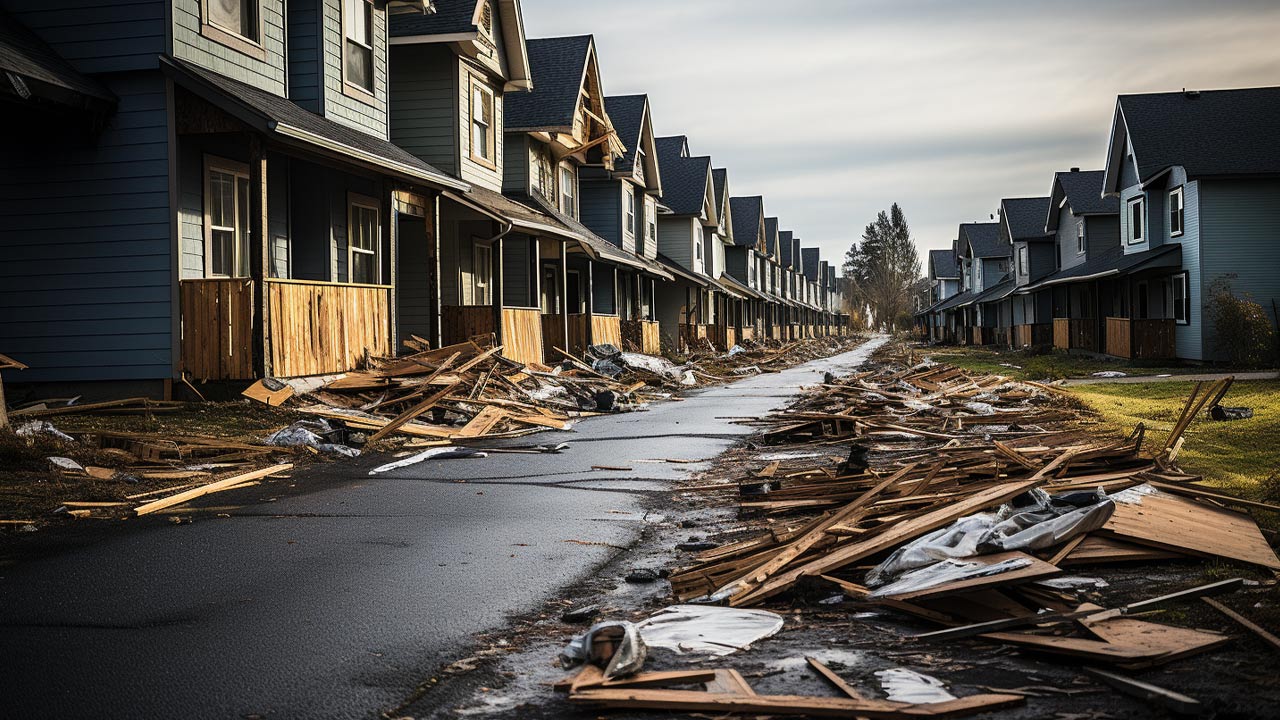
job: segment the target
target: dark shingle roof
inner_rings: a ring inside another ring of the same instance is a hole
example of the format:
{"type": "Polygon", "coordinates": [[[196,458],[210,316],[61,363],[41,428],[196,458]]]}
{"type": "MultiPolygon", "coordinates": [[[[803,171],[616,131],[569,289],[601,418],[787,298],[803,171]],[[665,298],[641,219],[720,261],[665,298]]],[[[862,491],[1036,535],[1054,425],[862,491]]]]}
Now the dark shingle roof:
{"type": "Polygon", "coordinates": [[[1001,241],[999,234],[999,224],[994,222],[985,223],[965,223],[960,225],[961,240],[967,240],[972,249],[973,257],[1006,257],[1013,253],[1010,245],[1001,241]]]}
{"type": "Polygon", "coordinates": [[[763,200],[761,196],[751,196],[747,197],[730,197],[729,201],[732,222],[734,230],[734,245],[751,246],[755,244],[761,231],[760,219],[763,212],[763,200]]]}
{"type": "Polygon", "coordinates": [[[808,280],[817,282],[818,278],[820,251],[818,248],[802,248],[801,251],[803,273],[808,280]]]}
{"type": "Polygon", "coordinates": [[[1119,214],[1119,197],[1106,197],[1102,195],[1105,170],[1085,171],[1057,172],[1054,179],[1060,186],[1073,213],[1077,215],[1096,214],[1119,214]]]}
{"type": "Polygon", "coordinates": [[[952,296],[933,308],[934,311],[942,311],[969,304],[975,295],[970,291],[965,291],[952,296]]]}
{"type": "MultiPolygon", "coordinates": [[[[94,79],[83,75],[28,28],[0,9],[0,71],[6,71],[22,77],[26,81],[32,81],[98,100],[114,103],[116,98],[107,88],[94,79]]],[[[58,99],[60,94],[65,98],[65,92],[55,94],[51,97],[35,88],[28,87],[35,95],[58,99]]],[[[3,84],[8,85],[11,81],[4,79],[3,84]]]]}
{"type": "Polygon", "coordinates": [[[1038,197],[1036,198],[1007,198],[1002,200],[1002,215],[1008,225],[1011,239],[1016,241],[1023,240],[1032,241],[1053,239],[1053,235],[1046,232],[1045,226],[1051,201],[1049,197],[1038,197]]]}
{"type": "Polygon", "coordinates": [[[660,201],[678,215],[699,215],[703,210],[709,173],[711,173],[711,162],[709,157],[685,157],[680,154],[685,146],[685,138],[681,136],[657,138],[658,160],[663,182],[663,194],[660,201]]]}
{"type": "MultiPolygon", "coordinates": [[[[780,263],[783,267],[792,267],[793,259],[793,243],[794,235],[793,231],[778,231],[780,263]]],[[[766,218],[766,224],[772,219],[776,228],[777,218],[766,218]]]]}
{"type": "Polygon", "coordinates": [[[568,37],[528,40],[526,45],[533,86],[533,91],[509,93],[504,98],[504,122],[506,130],[531,130],[572,126],[589,50],[593,42],[592,35],[568,37]]]}
{"type": "Polygon", "coordinates": [[[931,250],[929,254],[929,268],[934,278],[959,278],[960,274],[958,260],[953,250],[931,250]]]}
{"type": "Polygon", "coordinates": [[[972,299],[973,303],[995,302],[1002,299],[1009,295],[1015,288],[1015,281],[1012,273],[1006,273],[998,282],[985,290],[972,299]]]}
{"type": "Polygon", "coordinates": [[[1181,244],[1168,244],[1147,251],[1125,254],[1122,247],[1117,245],[1110,248],[1105,252],[1090,257],[1083,263],[1054,273],[1020,289],[1022,293],[1048,285],[1067,283],[1102,274],[1111,275],[1121,275],[1139,270],[1148,264],[1158,260],[1161,267],[1179,264],[1181,257],[1181,244]]]}
{"type": "Polygon", "coordinates": [[[1175,92],[1118,96],[1118,103],[1130,136],[1140,180],[1145,181],[1170,166],[1179,165],[1185,168],[1189,176],[1280,174],[1280,134],[1277,123],[1280,113],[1280,87],[1244,89],[1204,91],[1196,93],[1175,92]]]}
{"type": "Polygon", "coordinates": [[[446,34],[479,31],[473,21],[477,4],[476,0],[434,0],[436,11],[429,14],[419,13],[389,14],[389,34],[393,37],[446,34]]]}
{"type": "Polygon", "coordinates": [[[640,143],[647,95],[612,96],[605,98],[605,108],[611,123],[626,149],[623,157],[615,161],[614,170],[621,172],[632,172],[640,143]]]}
{"type": "Polygon", "coordinates": [[[713,169],[712,173],[713,177],[714,198],[716,207],[720,208],[724,207],[727,184],[727,169],[722,168],[718,169],[713,169]]]}

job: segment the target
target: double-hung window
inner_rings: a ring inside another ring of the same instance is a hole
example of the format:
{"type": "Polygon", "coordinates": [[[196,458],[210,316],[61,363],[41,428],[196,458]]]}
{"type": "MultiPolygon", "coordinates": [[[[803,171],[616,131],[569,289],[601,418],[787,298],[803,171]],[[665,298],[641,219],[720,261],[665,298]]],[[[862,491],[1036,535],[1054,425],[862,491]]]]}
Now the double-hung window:
{"type": "Polygon", "coordinates": [[[259,41],[259,13],[258,0],[205,0],[205,22],[220,30],[228,32],[255,43],[259,41]]]}
{"type": "Polygon", "coordinates": [[[381,272],[380,251],[380,212],[378,203],[375,199],[353,194],[349,196],[349,277],[351,283],[368,284],[379,284],[381,272]]]}
{"type": "Polygon", "coordinates": [[[472,296],[471,305],[488,305],[492,303],[491,287],[492,271],[492,250],[490,245],[477,242],[473,248],[472,283],[472,296]]]}
{"type": "Polygon", "coordinates": [[[1181,236],[1184,231],[1184,210],[1183,187],[1180,186],[1170,191],[1168,199],[1170,236],[1173,237],[1181,236]]]}
{"type": "Polygon", "coordinates": [[[571,217],[577,218],[576,189],[576,184],[573,169],[567,166],[561,166],[560,171],[560,183],[561,211],[571,217]]]}
{"type": "Polygon", "coordinates": [[[628,236],[634,236],[636,224],[636,198],[634,189],[629,186],[624,186],[624,233],[628,236]]]}
{"type": "Polygon", "coordinates": [[[216,158],[206,158],[205,205],[205,237],[206,275],[210,277],[247,277],[249,273],[249,183],[248,166],[216,158]]]}
{"type": "Polygon", "coordinates": [[[1086,250],[1086,241],[1085,220],[1082,218],[1077,220],[1076,229],[1076,254],[1084,254],[1086,250]]]}
{"type": "Polygon", "coordinates": [[[1017,249],[1018,265],[1018,273],[1024,276],[1029,274],[1028,259],[1028,248],[1024,245],[1019,245],[1017,249]]]}
{"type": "Polygon", "coordinates": [[[471,122],[472,128],[470,152],[471,159],[489,167],[495,167],[494,95],[491,89],[473,76],[471,83],[471,122]]]}
{"type": "Polygon", "coordinates": [[[1129,228],[1127,240],[1129,244],[1140,244],[1145,242],[1145,203],[1142,195],[1129,200],[1127,206],[1128,222],[1129,228]]]}
{"type": "Polygon", "coordinates": [[[373,6],[369,0],[343,0],[343,42],[344,88],[353,87],[368,93],[374,93],[373,6]]]}
{"type": "Polygon", "coordinates": [[[557,199],[555,185],[555,175],[549,149],[540,143],[534,143],[531,153],[533,180],[532,184],[534,192],[553,205],[557,199]]]}
{"type": "Polygon", "coordinates": [[[1190,325],[1190,311],[1189,274],[1186,270],[1172,276],[1172,313],[1177,325],[1190,325]]]}

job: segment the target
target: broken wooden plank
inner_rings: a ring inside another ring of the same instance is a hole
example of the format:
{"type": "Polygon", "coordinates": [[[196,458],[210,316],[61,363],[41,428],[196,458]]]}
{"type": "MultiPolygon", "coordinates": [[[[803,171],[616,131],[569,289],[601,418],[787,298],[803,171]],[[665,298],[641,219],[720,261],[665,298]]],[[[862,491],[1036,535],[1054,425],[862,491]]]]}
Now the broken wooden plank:
{"type": "Polygon", "coordinates": [[[395,431],[433,407],[452,391],[455,385],[451,385],[432,395],[426,399],[402,413],[394,419],[381,426],[373,435],[368,438],[367,443],[371,445],[395,431]]]}
{"type": "Polygon", "coordinates": [[[1202,597],[1201,600],[1217,610],[1224,615],[1252,632],[1275,650],[1280,650],[1280,638],[1215,599],[1208,597],[1202,597]]]}
{"type": "Polygon", "coordinates": [[[849,698],[856,700],[866,700],[865,696],[856,689],[850,685],[842,678],[820,661],[813,657],[805,657],[806,661],[815,672],[830,684],[849,698]]]}
{"type": "Polygon", "coordinates": [[[1221,557],[1280,571],[1280,559],[1266,541],[1254,520],[1246,514],[1208,505],[1161,491],[1142,497],[1140,503],[1117,503],[1113,514],[1099,533],[1153,547],[1207,557],[1221,557]]]}
{"type": "Polygon", "coordinates": [[[910,704],[879,700],[798,696],[794,695],[735,695],[694,691],[630,689],[592,689],[570,694],[571,703],[617,708],[666,710],[672,712],[704,712],[772,715],[802,715],[843,718],[862,717],[889,720],[916,717],[939,718],[960,717],[1018,705],[1025,701],[1024,696],[1007,694],[980,694],[942,703],[910,704]]]}
{"type": "Polygon", "coordinates": [[[240,393],[244,396],[272,407],[278,407],[295,394],[292,387],[277,380],[273,381],[281,386],[277,389],[272,389],[268,387],[266,379],[260,379],[240,393]]]}
{"type": "Polygon", "coordinates": [[[238,475],[201,486],[139,506],[135,510],[136,515],[146,515],[176,505],[182,504],[202,496],[228,489],[238,485],[286,471],[294,467],[292,463],[284,463],[238,475]]]}

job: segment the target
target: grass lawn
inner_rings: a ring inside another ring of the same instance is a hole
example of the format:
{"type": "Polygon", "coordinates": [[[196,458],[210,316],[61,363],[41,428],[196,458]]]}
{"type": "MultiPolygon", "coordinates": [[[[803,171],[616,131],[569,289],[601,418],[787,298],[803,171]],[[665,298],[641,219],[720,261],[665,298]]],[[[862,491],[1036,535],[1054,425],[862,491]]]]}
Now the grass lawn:
{"type": "Polygon", "coordinates": [[[1046,354],[1035,354],[1018,350],[1000,350],[959,346],[921,349],[919,353],[939,362],[951,364],[977,372],[1001,374],[1022,380],[1038,381],[1088,377],[1095,372],[1111,370],[1124,372],[1130,375],[1191,374],[1215,371],[1205,366],[1182,365],[1167,362],[1162,365],[1150,364],[1134,364],[1128,361],[1073,354],[1057,351],[1046,354]]]}
{"type": "MultiPolygon", "coordinates": [[[[1280,482],[1266,482],[1280,467],[1280,380],[1236,381],[1222,401],[1222,405],[1252,407],[1255,416],[1245,420],[1222,422],[1209,420],[1203,410],[1188,427],[1178,461],[1185,471],[1203,475],[1208,482],[1251,499],[1273,502],[1280,501],[1280,482]]],[[[1146,423],[1148,443],[1163,444],[1194,384],[1181,382],[1127,384],[1109,383],[1070,387],[1070,392],[1099,414],[1103,421],[1127,433],[1139,422],[1146,423]]]]}

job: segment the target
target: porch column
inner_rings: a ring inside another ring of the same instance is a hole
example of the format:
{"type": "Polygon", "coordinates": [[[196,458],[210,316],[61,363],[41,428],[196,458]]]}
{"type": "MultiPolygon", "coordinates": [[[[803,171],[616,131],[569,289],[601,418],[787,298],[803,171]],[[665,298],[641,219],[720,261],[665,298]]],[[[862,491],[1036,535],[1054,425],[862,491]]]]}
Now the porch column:
{"type": "MultiPolygon", "coordinates": [[[[587,282],[586,323],[585,334],[586,342],[588,346],[595,344],[593,323],[594,307],[594,260],[588,259],[587,264],[587,282]]],[[[586,349],[584,346],[583,350],[585,354],[586,349]]]]}
{"type": "Polygon", "coordinates": [[[440,227],[440,194],[435,192],[432,196],[432,203],[429,211],[432,221],[428,246],[432,256],[428,259],[433,270],[433,277],[429,279],[430,295],[433,300],[433,315],[434,319],[431,339],[437,348],[443,347],[441,294],[440,227]]]}
{"type": "Polygon", "coordinates": [[[491,274],[493,279],[492,300],[494,311],[496,343],[500,345],[504,343],[502,324],[502,316],[504,281],[504,260],[503,256],[504,250],[504,238],[500,237],[494,243],[495,247],[491,253],[491,262],[495,265],[491,274]]]}
{"type": "Polygon", "coordinates": [[[261,137],[256,134],[249,134],[249,193],[249,271],[253,286],[254,310],[251,329],[253,340],[252,353],[253,367],[265,377],[272,375],[270,344],[270,327],[268,295],[265,282],[269,272],[268,212],[267,203],[267,160],[261,137]]]}

